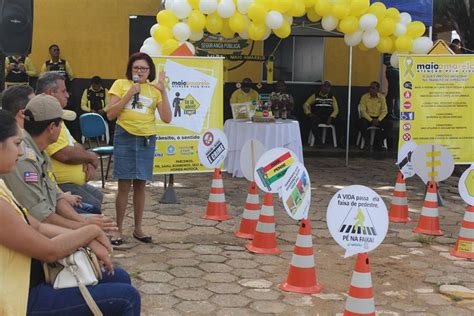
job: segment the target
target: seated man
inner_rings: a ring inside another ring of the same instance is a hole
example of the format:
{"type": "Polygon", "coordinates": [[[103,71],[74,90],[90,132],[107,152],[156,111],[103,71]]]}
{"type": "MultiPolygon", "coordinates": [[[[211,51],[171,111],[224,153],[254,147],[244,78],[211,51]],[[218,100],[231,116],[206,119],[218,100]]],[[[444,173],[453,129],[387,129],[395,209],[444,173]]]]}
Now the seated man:
{"type": "MultiPolygon", "coordinates": [[[[62,123],[61,132],[58,139],[47,147],[46,151],[51,158],[52,164],[52,170],[59,186],[64,191],[69,191],[73,194],[81,196],[83,202],[92,205],[93,209],[87,212],[100,214],[103,196],[102,191],[86,183],[95,177],[96,169],[98,165],[98,159],[96,154],[86,150],[74,140],[63,121],[62,123]]],[[[38,79],[37,86],[37,93],[44,93],[55,97],[63,108],[67,105],[69,95],[66,89],[64,77],[61,74],[53,72],[47,72],[38,79]]],[[[82,212],[81,208],[76,208],[76,212],[82,212]]]]}
{"type": "Polygon", "coordinates": [[[39,95],[29,101],[24,111],[25,121],[23,135],[24,155],[19,159],[15,170],[1,177],[17,199],[20,205],[24,206],[34,218],[42,222],[53,224],[64,227],[74,229],[90,224],[97,224],[105,231],[116,231],[116,225],[108,218],[102,215],[94,215],[87,217],[83,217],[77,214],[71,206],[63,197],[63,193],[58,189],[51,171],[50,160],[44,149],[58,138],[61,128],[62,119],[74,120],[76,116],[74,112],[62,110],[57,100],[51,96],[39,95]]]}
{"type": "Polygon", "coordinates": [[[230,99],[230,104],[241,103],[249,102],[255,105],[258,100],[259,96],[258,92],[255,90],[251,88],[252,84],[252,80],[249,78],[244,78],[241,84],[240,83],[240,88],[233,92],[230,99]]]}
{"type": "Polygon", "coordinates": [[[383,139],[387,139],[388,146],[390,147],[391,143],[391,137],[392,124],[387,117],[388,112],[387,107],[386,100],[383,94],[379,93],[380,85],[378,82],[374,81],[369,85],[369,92],[364,94],[361,98],[360,103],[360,118],[358,122],[358,128],[367,142],[369,134],[368,128],[371,126],[378,127],[376,131],[376,136],[374,145],[374,149],[381,150],[382,148],[383,139]]]}
{"type": "Polygon", "coordinates": [[[303,105],[303,110],[305,114],[308,118],[310,122],[310,127],[313,134],[316,140],[316,142],[320,141],[320,136],[318,130],[318,124],[325,124],[329,125],[334,124],[337,117],[339,111],[338,104],[336,99],[331,92],[332,84],[328,81],[324,81],[320,88],[320,90],[312,94],[306,101],[303,105]]]}
{"type": "Polygon", "coordinates": [[[30,58],[27,56],[15,55],[17,56],[10,56],[6,57],[5,62],[5,89],[11,86],[20,85],[29,85],[30,78],[36,76],[36,70],[30,58]]]}

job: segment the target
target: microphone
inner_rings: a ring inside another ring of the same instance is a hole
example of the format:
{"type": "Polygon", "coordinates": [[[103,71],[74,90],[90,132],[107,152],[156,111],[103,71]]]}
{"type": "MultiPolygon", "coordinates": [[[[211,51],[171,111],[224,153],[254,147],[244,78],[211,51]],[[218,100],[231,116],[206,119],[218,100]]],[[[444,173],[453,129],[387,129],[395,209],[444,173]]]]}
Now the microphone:
{"type": "MultiPolygon", "coordinates": [[[[139,98],[139,93],[135,93],[137,94],[134,94],[132,104],[133,108],[134,107],[138,104],[139,98]]],[[[138,75],[133,75],[133,77],[132,78],[134,83],[139,83],[140,79],[138,75]]]]}

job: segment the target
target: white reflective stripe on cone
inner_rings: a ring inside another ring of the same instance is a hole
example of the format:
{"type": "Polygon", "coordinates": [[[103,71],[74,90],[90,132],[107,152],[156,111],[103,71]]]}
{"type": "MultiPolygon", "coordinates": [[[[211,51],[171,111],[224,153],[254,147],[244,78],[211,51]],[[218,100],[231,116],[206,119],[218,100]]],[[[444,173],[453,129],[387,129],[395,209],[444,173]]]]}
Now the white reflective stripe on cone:
{"type": "Polygon", "coordinates": [[[268,223],[258,222],[256,227],[256,231],[264,233],[275,233],[275,224],[273,223],[268,223]]]}
{"type": "Polygon", "coordinates": [[[221,202],[225,202],[225,195],[223,194],[218,194],[210,193],[208,201],[211,202],[217,202],[215,203],[221,202]]]}
{"type": "Polygon", "coordinates": [[[300,247],[304,247],[309,248],[307,247],[312,247],[312,236],[310,235],[302,235],[298,234],[297,237],[296,243],[295,245],[300,247]]]}
{"type": "Polygon", "coordinates": [[[466,212],[464,217],[464,221],[470,222],[474,222],[474,213],[472,212],[466,212]]]}
{"type": "Polygon", "coordinates": [[[246,219],[254,220],[258,220],[259,216],[259,211],[251,211],[244,209],[243,215],[242,217],[246,219]]]}
{"type": "Polygon", "coordinates": [[[360,288],[371,288],[372,284],[371,273],[362,273],[355,271],[353,271],[351,282],[351,285],[360,288]]]}
{"type": "Polygon", "coordinates": [[[438,209],[436,208],[431,208],[423,207],[421,211],[421,215],[423,216],[430,217],[438,217],[438,209]]]}
{"type": "Polygon", "coordinates": [[[425,199],[425,201],[436,202],[438,201],[438,198],[436,193],[427,192],[425,199]]]}
{"type": "Polygon", "coordinates": [[[465,238],[474,239],[474,229],[467,228],[463,227],[462,226],[459,235],[461,237],[465,238]]]}
{"type": "Polygon", "coordinates": [[[401,205],[406,205],[407,203],[407,198],[405,197],[392,197],[392,204],[401,205]]]}
{"type": "Polygon", "coordinates": [[[313,268],[315,265],[314,256],[310,255],[311,256],[304,256],[293,254],[292,259],[290,264],[295,267],[302,268],[313,268]]]}
{"type": "Polygon", "coordinates": [[[255,204],[259,204],[259,196],[255,194],[248,194],[247,197],[246,202],[248,203],[255,204]]]}
{"type": "Polygon", "coordinates": [[[223,180],[221,179],[213,179],[212,182],[211,186],[214,188],[222,188],[223,186],[223,180]]]}
{"type": "Polygon", "coordinates": [[[406,191],[406,185],[401,183],[396,183],[395,186],[395,191],[402,192],[406,191]]]}
{"type": "Polygon", "coordinates": [[[273,206],[269,206],[263,205],[261,208],[261,214],[267,216],[274,216],[274,213],[273,206]]]}
{"type": "Polygon", "coordinates": [[[360,299],[348,296],[346,302],[346,310],[347,310],[354,313],[365,314],[374,313],[375,311],[375,307],[374,298],[366,299],[360,299]]]}

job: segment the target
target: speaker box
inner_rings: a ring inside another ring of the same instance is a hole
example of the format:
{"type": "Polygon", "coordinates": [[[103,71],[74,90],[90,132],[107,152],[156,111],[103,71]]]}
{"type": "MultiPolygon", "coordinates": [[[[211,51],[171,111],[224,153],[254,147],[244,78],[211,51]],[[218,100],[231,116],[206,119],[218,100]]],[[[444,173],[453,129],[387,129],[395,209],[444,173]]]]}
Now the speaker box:
{"type": "Polygon", "coordinates": [[[33,0],[0,0],[0,53],[1,53],[7,56],[12,55],[28,55],[31,51],[33,23],[33,0]]]}

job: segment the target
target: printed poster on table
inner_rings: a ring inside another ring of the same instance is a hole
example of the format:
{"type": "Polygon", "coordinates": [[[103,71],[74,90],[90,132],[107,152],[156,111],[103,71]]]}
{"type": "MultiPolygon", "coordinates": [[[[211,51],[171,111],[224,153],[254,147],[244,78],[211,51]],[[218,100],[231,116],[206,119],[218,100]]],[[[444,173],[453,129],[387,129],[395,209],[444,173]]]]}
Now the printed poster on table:
{"type": "Polygon", "coordinates": [[[157,112],[157,139],[154,166],[154,174],[189,173],[210,171],[201,164],[198,157],[198,145],[201,134],[206,130],[213,128],[223,130],[223,72],[223,58],[173,57],[159,57],[153,58],[158,72],[164,70],[166,74],[165,85],[173,120],[168,124],[162,123],[157,112]]]}
{"type": "Polygon", "coordinates": [[[417,56],[407,55],[400,57],[400,134],[399,149],[408,141],[415,141],[418,145],[427,144],[439,144],[447,148],[452,154],[456,164],[464,164],[474,162],[474,104],[474,55],[429,55],[417,56]]]}

